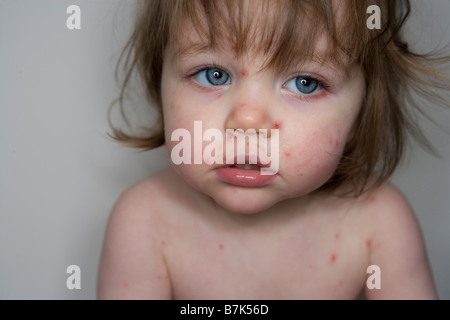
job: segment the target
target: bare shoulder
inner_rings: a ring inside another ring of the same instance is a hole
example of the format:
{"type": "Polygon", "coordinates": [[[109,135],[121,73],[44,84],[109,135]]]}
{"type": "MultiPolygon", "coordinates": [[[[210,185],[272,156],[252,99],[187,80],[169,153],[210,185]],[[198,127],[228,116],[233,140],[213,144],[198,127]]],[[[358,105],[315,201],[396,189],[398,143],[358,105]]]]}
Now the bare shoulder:
{"type": "Polygon", "coordinates": [[[410,240],[422,241],[422,236],[420,226],[413,209],[404,195],[398,188],[389,182],[385,182],[377,188],[368,192],[360,197],[359,205],[364,213],[367,225],[370,227],[369,232],[371,232],[374,240],[383,241],[395,241],[410,240]]]}
{"type": "Polygon", "coordinates": [[[109,299],[142,298],[155,299],[160,298],[165,299],[170,298],[171,293],[167,267],[157,241],[158,233],[161,228],[160,217],[161,209],[168,200],[167,197],[169,193],[168,187],[174,177],[170,170],[157,174],[138,183],[125,191],[117,201],[110,215],[106,231],[99,271],[98,286],[98,297],[102,299],[109,299]]]}
{"type": "Polygon", "coordinates": [[[360,197],[358,206],[363,214],[366,228],[370,241],[369,255],[370,264],[380,267],[382,278],[382,285],[380,290],[366,290],[367,298],[396,299],[424,299],[437,297],[429,264],[422,232],[418,221],[410,205],[402,192],[390,183],[384,183],[379,187],[367,193],[360,197]]]}
{"type": "Polygon", "coordinates": [[[388,182],[386,182],[378,187],[365,193],[359,197],[358,202],[361,209],[367,214],[367,218],[370,219],[374,228],[390,228],[395,226],[391,223],[397,222],[402,224],[407,223],[411,223],[415,224],[416,222],[415,216],[411,207],[403,193],[396,187],[388,182]]]}
{"type": "Polygon", "coordinates": [[[193,205],[202,201],[194,201],[204,196],[192,188],[171,168],[170,168],[153,175],[137,183],[124,191],[117,201],[111,214],[111,220],[116,216],[122,216],[128,220],[133,219],[141,219],[151,223],[151,225],[158,225],[158,231],[163,224],[163,220],[168,221],[168,219],[179,219],[183,216],[182,213],[191,210],[193,205]]]}
{"type": "MultiPolygon", "coordinates": [[[[111,233],[110,229],[124,229],[128,228],[134,230],[145,225],[146,230],[151,230],[152,227],[158,224],[158,219],[160,210],[169,199],[170,192],[169,187],[172,174],[170,171],[163,171],[147,178],[137,183],[124,191],[117,200],[110,214],[109,222],[107,231],[111,233]]],[[[116,231],[114,234],[118,234],[116,231]]]]}
{"type": "Polygon", "coordinates": [[[160,201],[164,201],[165,196],[169,196],[174,193],[174,191],[180,184],[180,178],[174,173],[172,169],[166,169],[147,178],[141,181],[140,181],[123,192],[116,203],[116,207],[121,208],[125,206],[143,207],[157,203],[160,201]]]}

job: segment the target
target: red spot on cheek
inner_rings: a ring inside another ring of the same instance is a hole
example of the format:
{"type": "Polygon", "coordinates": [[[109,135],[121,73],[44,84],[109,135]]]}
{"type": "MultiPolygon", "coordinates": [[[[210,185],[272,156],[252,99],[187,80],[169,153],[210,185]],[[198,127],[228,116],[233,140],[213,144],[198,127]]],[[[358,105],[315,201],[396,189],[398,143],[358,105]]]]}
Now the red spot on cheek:
{"type": "Polygon", "coordinates": [[[340,237],[340,234],[338,233],[335,234],[335,238],[337,241],[340,237]]]}
{"type": "Polygon", "coordinates": [[[332,253],[330,257],[330,262],[333,263],[336,261],[337,257],[338,256],[334,253],[332,253]]]}
{"type": "Polygon", "coordinates": [[[291,153],[286,151],[285,153],[284,151],[284,153],[286,157],[290,157],[291,155],[291,153]]]}
{"type": "Polygon", "coordinates": [[[339,146],[339,142],[337,138],[335,141],[335,146],[338,147],[339,146]]]}
{"type": "Polygon", "coordinates": [[[221,250],[225,249],[224,248],[223,244],[219,244],[220,251],[221,250]]]}
{"type": "Polygon", "coordinates": [[[367,239],[366,242],[366,246],[367,248],[371,248],[372,244],[371,239],[367,239]]]}
{"type": "Polygon", "coordinates": [[[166,243],[163,239],[161,242],[161,245],[165,246],[166,244],[166,243]]]}
{"type": "Polygon", "coordinates": [[[221,98],[223,95],[224,94],[220,93],[217,95],[217,98],[221,98]]]}
{"type": "Polygon", "coordinates": [[[281,126],[281,122],[278,122],[278,121],[274,123],[274,129],[281,129],[282,125],[281,126]]]}
{"type": "Polygon", "coordinates": [[[248,75],[248,70],[244,68],[244,69],[241,70],[241,75],[245,77],[246,76],[248,75]]]}

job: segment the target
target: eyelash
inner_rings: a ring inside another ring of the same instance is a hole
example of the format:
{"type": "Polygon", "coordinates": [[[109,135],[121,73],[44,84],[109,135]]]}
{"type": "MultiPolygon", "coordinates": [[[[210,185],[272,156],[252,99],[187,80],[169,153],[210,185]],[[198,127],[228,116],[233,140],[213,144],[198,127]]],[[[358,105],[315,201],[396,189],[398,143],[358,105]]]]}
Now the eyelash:
{"type": "MultiPolygon", "coordinates": [[[[326,82],[310,74],[299,74],[291,78],[283,83],[283,88],[290,91],[294,95],[299,98],[303,100],[311,100],[317,98],[322,95],[322,90],[324,94],[329,91],[330,87],[326,82]],[[303,94],[295,92],[285,87],[285,84],[299,77],[301,77],[315,81],[318,85],[318,89],[314,92],[310,94],[303,94]]],[[[208,65],[200,66],[196,68],[192,71],[184,75],[184,78],[189,79],[194,81],[196,85],[202,89],[205,89],[205,86],[199,83],[193,78],[199,73],[206,70],[211,69],[219,69],[225,71],[231,78],[230,74],[225,67],[218,63],[208,65]]],[[[221,87],[220,85],[216,87],[221,87]]]]}
{"type": "Polygon", "coordinates": [[[283,88],[289,91],[290,93],[291,94],[296,96],[296,97],[307,101],[322,97],[324,95],[328,92],[330,91],[330,86],[324,81],[310,74],[298,74],[291,78],[283,84],[283,88]],[[312,93],[310,94],[304,94],[296,92],[286,87],[286,84],[291,81],[298,78],[303,78],[312,80],[316,82],[318,86],[316,90],[312,93]]]}
{"type": "Polygon", "coordinates": [[[221,64],[210,64],[212,65],[208,65],[200,66],[196,68],[192,71],[186,74],[185,75],[184,77],[188,79],[190,79],[192,78],[202,71],[204,71],[210,69],[220,69],[224,71],[229,75],[231,75],[230,74],[225,67],[220,65],[221,64]]]}

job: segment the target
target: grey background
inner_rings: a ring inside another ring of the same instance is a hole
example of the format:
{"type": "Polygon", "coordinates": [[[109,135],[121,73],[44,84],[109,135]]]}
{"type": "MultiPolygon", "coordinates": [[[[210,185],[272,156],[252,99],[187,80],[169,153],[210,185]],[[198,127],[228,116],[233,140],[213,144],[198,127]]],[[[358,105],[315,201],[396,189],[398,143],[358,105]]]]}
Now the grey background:
{"type": "MultiPolygon", "coordinates": [[[[96,299],[97,270],[105,228],[110,210],[120,193],[135,182],[169,165],[164,147],[143,154],[118,145],[107,138],[108,126],[106,116],[108,106],[118,93],[113,74],[116,61],[131,29],[133,1],[62,1],[32,1],[0,0],[0,242],[0,299],[96,299]],[[66,268],[73,263],[81,267],[81,290],[68,290],[66,286],[66,268]],[[71,3],[81,7],[81,30],[70,31],[66,28],[67,8],[71,3]]],[[[443,157],[437,158],[412,145],[402,165],[392,180],[404,193],[411,203],[421,223],[440,298],[450,299],[450,192],[450,155],[449,134],[424,121],[425,130],[443,157]]],[[[412,44],[420,49],[430,49],[450,43],[449,26],[450,0],[416,1],[413,7],[420,9],[408,26],[413,34],[412,44]]],[[[449,131],[450,114],[430,110],[449,131]]]]}

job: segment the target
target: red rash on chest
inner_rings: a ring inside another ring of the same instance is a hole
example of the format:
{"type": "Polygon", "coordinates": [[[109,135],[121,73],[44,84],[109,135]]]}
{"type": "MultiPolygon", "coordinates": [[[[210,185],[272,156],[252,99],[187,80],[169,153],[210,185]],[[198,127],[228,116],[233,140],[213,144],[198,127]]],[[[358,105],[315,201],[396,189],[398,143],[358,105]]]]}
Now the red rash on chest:
{"type": "Polygon", "coordinates": [[[333,252],[330,256],[330,262],[333,263],[336,261],[337,257],[338,256],[334,253],[333,252]]]}

